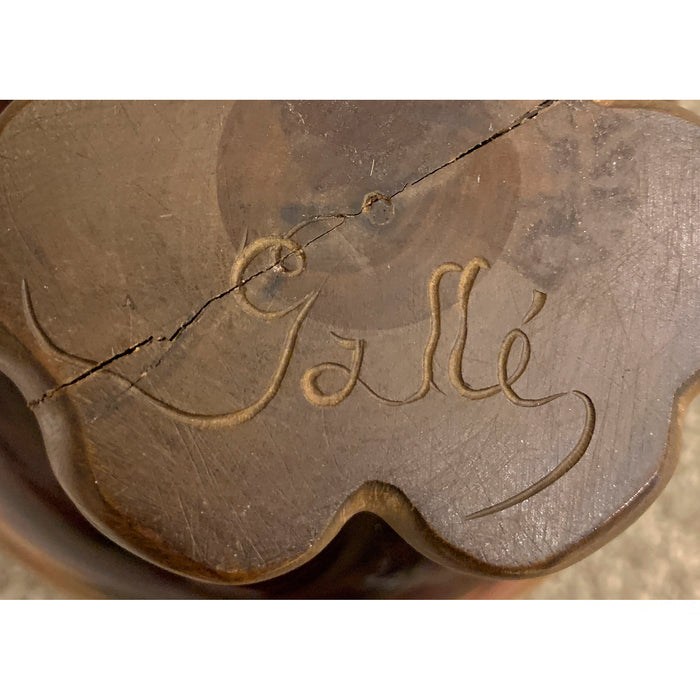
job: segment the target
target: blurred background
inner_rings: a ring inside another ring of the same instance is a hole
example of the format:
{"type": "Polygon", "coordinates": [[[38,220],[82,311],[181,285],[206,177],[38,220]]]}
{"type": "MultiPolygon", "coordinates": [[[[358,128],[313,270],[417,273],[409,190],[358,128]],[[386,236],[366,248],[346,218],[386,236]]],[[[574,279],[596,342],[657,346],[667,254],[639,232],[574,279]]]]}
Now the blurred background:
{"type": "MultiPolygon", "coordinates": [[[[700,396],[690,406],[686,414],[680,462],[669,484],[652,506],[622,534],[590,556],[560,572],[540,579],[523,597],[533,599],[700,599],[700,396]]],[[[0,599],[54,599],[72,597],[69,592],[60,590],[44,580],[8,554],[0,551],[0,599]]]]}
{"type": "MultiPolygon", "coordinates": [[[[590,556],[560,572],[537,580],[535,586],[527,587],[523,597],[532,599],[700,599],[700,395],[690,405],[685,415],[680,461],[670,482],[653,505],[622,534],[590,556]]],[[[51,599],[70,598],[72,593],[60,589],[45,580],[3,550],[0,541],[0,599],[51,599]]],[[[679,105],[700,115],[700,101],[679,101],[679,105]]]]}

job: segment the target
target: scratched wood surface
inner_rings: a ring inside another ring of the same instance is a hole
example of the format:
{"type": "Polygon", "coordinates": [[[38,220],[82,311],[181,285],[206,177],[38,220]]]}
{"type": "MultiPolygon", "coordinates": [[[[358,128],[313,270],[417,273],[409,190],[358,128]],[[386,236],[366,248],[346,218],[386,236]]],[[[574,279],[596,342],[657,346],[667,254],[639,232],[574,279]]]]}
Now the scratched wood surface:
{"type": "Polygon", "coordinates": [[[51,466],[68,496],[96,527],[120,545],[161,566],[208,581],[252,583],[290,571],[315,555],[355,512],[378,514],[425,556],[463,571],[509,577],[554,570],[596,548],[642,511],[669,477],[676,458],[679,409],[694,389],[699,360],[698,196],[700,129],[688,120],[639,106],[537,101],[502,103],[36,103],[9,106],[0,118],[0,370],[17,385],[39,421],[51,466]]]}

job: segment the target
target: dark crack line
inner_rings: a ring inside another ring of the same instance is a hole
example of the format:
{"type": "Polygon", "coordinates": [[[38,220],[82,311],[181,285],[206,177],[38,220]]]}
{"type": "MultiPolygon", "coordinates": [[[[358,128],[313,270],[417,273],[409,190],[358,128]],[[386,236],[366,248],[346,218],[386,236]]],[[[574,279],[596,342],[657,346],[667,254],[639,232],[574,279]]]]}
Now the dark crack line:
{"type": "MultiPolygon", "coordinates": [[[[227,296],[259,276],[271,271],[294,253],[291,252],[284,255],[280,260],[257,272],[245,279],[239,284],[225,290],[206,301],[203,305],[182,324],[178,328],[178,329],[166,339],[172,343],[190,326],[195,322],[211,304],[227,296]]],[[[305,244],[301,246],[301,250],[305,250],[309,245],[324,237],[339,227],[348,219],[359,215],[362,212],[356,212],[358,213],[330,215],[319,217],[317,220],[324,218],[340,218],[341,221],[329,229],[311,239],[305,244]]],[[[308,223],[313,223],[315,219],[310,219],[308,223]]]]}
{"type": "Polygon", "coordinates": [[[526,122],[536,117],[542,112],[555,104],[558,100],[547,100],[540,103],[532,109],[527,112],[514,122],[456,156],[450,160],[411,182],[406,184],[394,194],[390,198],[398,196],[410,187],[416,185],[429,177],[500,138],[521,126],[526,122]]]}
{"type": "Polygon", "coordinates": [[[27,405],[31,407],[35,406],[45,400],[50,398],[56,393],[82,381],[88,377],[122,358],[132,354],[155,340],[153,336],[149,337],[133,345],[103,361],[97,363],[72,379],[46,392],[38,399],[30,401],[27,405]]]}
{"type": "MultiPolygon", "coordinates": [[[[70,380],[63,383],[46,392],[42,396],[27,403],[30,408],[34,407],[55,395],[55,394],[84,380],[120,359],[129,355],[155,342],[167,342],[171,345],[152,363],[143,371],[135,381],[115,398],[115,402],[132,387],[144,379],[148,373],[160,365],[173,350],[175,341],[184,331],[198,320],[209,306],[215,302],[226,297],[258,277],[272,270],[293,254],[291,252],[282,256],[280,260],[262,269],[246,278],[239,283],[210,298],[169,336],[151,336],[104,360],[95,364],[70,380]]],[[[309,223],[325,218],[341,218],[340,222],[308,241],[301,249],[305,250],[308,246],[327,235],[340,226],[348,219],[359,215],[362,211],[350,214],[324,216],[309,220],[309,223]]]]}
{"type": "MultiPolygon", "coordinates": [[[[212,303],[224,298],[254,279],[273,270],[285,260],[295,254],[290,252],[282,256],[280,260],[244,279],[241,283],[230,288],[213,297],[206,302],[168,338],[164,338],[170,345],[156,360],[146,367],[135,381],[120,394],[115,397],[115,402],[132,387],[142,381],[149,373],[155,369],[165,360],[175,347],[175,342],[185,330],[195,323],[212,303]]],[[[343,219],[334,226],[311,239],[300,249],[305,250],[309,245],[322,238],[341,226],[349,218],[359,215],[359,212],[346,215],[336,215],[343,219]]]]}
{"type": "MultiPolygon", "coordinates": [[[[164,361],[173,349],[177,339],[200,318],[209,306],[222,299],[256,278],[271,271],[293,253],[287,253],[280,260],[255,273],[238,284],[223,291],[207,300],[184,322],[169,336],[150,336],[103,361],[97,363],[72,379],[59,385],[43,394],[40,398],[28,402],[28,407],[33,407],[52,397],[57,393],[84,380],[120,359],[129,355],[155,342],[167,342],[171,345],[152,363],[120,394],[114,400],[113,404],[132,387],[141,381],[164,361]]],[[[524,114],[517,120],[422,176],[406,184],[388,198],[392,199],[400,195],[410,188],[422,182],[429,177],[500,138],[521,126],[555,104],[558,100],[545,100],[524,114]]],[[[335,214],[316,217],[309,220],[304,225],[325,218],[340,218],[341,222],[312,238],[300,248],[304,250],[344,224],[346,220],[361,215],[365,208],[365,203],[358,212],[346,214],[335,214]]]]}

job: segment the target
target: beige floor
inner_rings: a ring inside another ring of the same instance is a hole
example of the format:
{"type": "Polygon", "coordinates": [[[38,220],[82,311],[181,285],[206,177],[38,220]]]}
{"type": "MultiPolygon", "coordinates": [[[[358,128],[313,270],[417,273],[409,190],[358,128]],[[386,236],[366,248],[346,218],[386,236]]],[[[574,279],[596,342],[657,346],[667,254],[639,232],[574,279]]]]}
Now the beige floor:
{"type": "Polygon", "coordinates": [[[666,488],[652,506],[632,525],[618,537],[584,560],[546,579],[529,596],[538,599],[700,599],[700,396],[693,403],[686,414],[681,457],[676,472],[666,488]]]}
{"type": "MultiPolygon", "coordinates": [[[[533,599],[677,599],[700,598],[700,396],[691,406],[686,416],[681,459],[676,472],[666,489],[644,515],[623,533],[593,555],[561,572],[544,579],[528,596],[533,599]]],[[[61,593],[10,557],[0,553],[0,599],[51,599],[63,597],[61,593]]]]}
{"type": "MultiPolygon", "coordinates": [[[[683,436],[683,448],[678,468],[667,488],[643,516],[617,538],[589,557],[563,571],[545,579],[529,594],[531,599],[700,599],[700,396],[687,411],[683,436]]],[[[0,552],[0,599],[38,599],[59,598],[63,595],[10,557],[0,552]]],[[[679,101],[680,105],[700,115],[700,100],[679,101]]]]}

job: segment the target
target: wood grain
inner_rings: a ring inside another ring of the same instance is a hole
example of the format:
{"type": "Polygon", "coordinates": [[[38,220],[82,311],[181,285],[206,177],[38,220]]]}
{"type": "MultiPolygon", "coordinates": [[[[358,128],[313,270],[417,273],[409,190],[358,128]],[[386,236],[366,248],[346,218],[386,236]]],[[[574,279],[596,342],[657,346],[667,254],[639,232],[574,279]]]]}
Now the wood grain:
{"type": "Polygon", "coordinates": [[[115,542],[162,567],[206,581],[253,583],[291,571],[316,555],[354,514],[367,511],[379,516],[426,557],[464,572],[519,578],[557,569],[593,550],[641,513],[669,477],[676,458],[679,413],[697,381],[698,355],[698,127],[685,119],[644,108],[574,102],[532,103],[33,103],[6,109],[0,134],[0,323],[0,369],[19,387],[39,422],[51,465],[66,493],[90,521],[115,542]]]}

